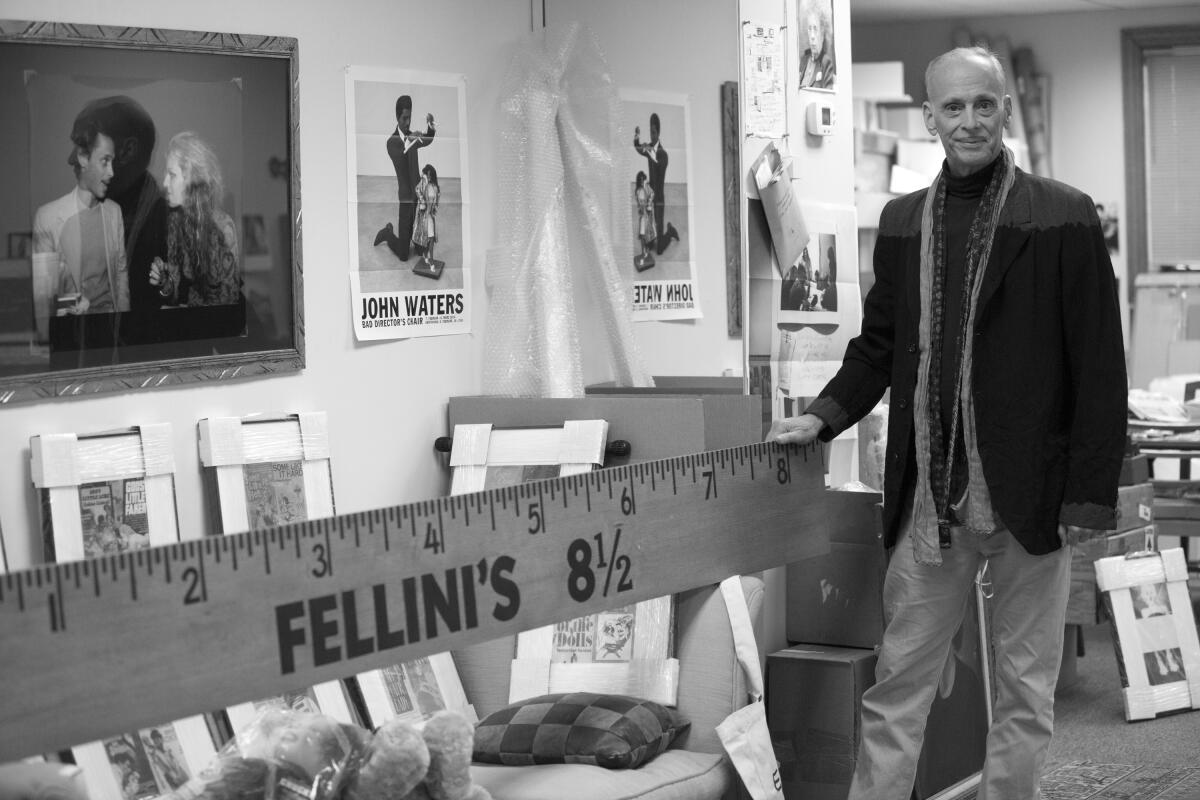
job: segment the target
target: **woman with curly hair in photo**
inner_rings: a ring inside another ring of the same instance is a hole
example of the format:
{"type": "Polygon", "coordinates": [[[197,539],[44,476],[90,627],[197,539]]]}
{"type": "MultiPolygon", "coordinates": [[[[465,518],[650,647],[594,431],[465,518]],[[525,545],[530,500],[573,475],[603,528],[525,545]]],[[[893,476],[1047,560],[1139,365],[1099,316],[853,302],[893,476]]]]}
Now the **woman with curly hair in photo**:
{"type": "Polygon", "coordinates": [[[232,218],[219,207],[224,195],[224,181],[218,160],[212,149],[193,132],[185,131],[174,136],[168,146],[163,191],[170,210],[167,223],[167,261],[156,258],[151,267],[150,280],[169,304],[192,306],[234,305],[242,301],[242,279],[237,232],[232,218]]]}

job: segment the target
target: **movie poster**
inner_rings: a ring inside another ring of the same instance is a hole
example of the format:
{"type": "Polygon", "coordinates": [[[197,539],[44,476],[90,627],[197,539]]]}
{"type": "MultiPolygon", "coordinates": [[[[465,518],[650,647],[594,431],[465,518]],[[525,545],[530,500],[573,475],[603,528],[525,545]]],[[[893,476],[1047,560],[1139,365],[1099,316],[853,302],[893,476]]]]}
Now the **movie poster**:
{"type": "Polygon", "coordinates": [[[461,75],[351,66],[346,72],[348,197],[350,239],[351,321],[359,341],[470,333],[471,299],[466,124],[464,80],[461,75]]]}
{"type": "Polygon", "coordinates": [[[636,321],[698,318],[702,316],[699,302],[691,233],[693,229],[691,186],[690,114],[687,96],[622,88],[620,94],[626,126],[633,136],[623,154],[628,183],[629,211],[632,222],[632,236],[626,247],[617,246],[618,260],[632,285],[632,319],[636,321]]]}

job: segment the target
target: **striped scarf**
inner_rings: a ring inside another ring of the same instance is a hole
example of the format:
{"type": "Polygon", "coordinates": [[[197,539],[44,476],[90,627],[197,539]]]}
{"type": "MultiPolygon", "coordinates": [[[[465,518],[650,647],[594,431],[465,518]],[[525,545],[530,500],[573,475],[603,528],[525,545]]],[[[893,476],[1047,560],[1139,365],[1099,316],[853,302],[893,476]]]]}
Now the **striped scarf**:
{"type": "Polygon", "coordinates": [[[965,265],[962,309],[957,330],[945,330],[946,235],[945,216],[946,183],[943,169],[926,194],[921,224],[919,358],[917,383],[914,396],[914,414],[917,478],[912,514],[908,519],[917,563],[933,565],[941,564],[940,548],[949,545],[949,528],[960,520],[968,530],[984,536],[997,528],[978,452],[972,387],[973,347],[979,293],[1000,216],[1016,174],[1012,153],[1003,147],[1002,158],[984,192],[969,229],[965,265]],[[939,388],[944,346],[954,346],[954,382],[959,400],[952,409],[941,409],[939,388]],[[966,450],[967,488],[963,502],[955,504],[951,494],[955,465],[964,463],[956,452],[960,432],[966,450]],[[943,416],[950,413],[949,440],[943,440],[943,416]]]}

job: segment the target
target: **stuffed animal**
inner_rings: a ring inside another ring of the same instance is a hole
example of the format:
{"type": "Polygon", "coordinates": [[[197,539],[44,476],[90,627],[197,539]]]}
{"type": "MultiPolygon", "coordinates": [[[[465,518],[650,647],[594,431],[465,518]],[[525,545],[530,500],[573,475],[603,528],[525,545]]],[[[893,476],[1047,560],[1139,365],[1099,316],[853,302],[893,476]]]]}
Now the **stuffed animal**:
{"type": "Polygon", "coordinates": [[[448,711],[437,712],[419,729],[403,721],[391,720],[373,733],[354,726],[341,724],[321,714],[274,710],[261,715],[251,727],[240,734],[223,753],[214,770],[198,779],[204,784],[196,795],[195,789],[187,794],[200,800],[491,800],[489,792],[473,783],[469,768],[473,743],[473,726],[461,715],[448,711]]]}

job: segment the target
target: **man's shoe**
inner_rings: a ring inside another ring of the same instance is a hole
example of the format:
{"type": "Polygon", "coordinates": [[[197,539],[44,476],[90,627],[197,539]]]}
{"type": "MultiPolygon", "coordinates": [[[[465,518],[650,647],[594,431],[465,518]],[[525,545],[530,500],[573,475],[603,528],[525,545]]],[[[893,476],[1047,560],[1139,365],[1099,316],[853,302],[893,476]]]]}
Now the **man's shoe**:
{"type": "Polygon", "coordinates": [[[393,235],[393,225],[389,222],[377,233],[373,245],[377,246],[386,241],[389,235],[393,235]]]}
{"type": "Polygon", "coordinates": [[[679,241],[680,239],[679,235],[673,223],[668,222],[667,229],[667,236],[675,241],[679,241]]]}

